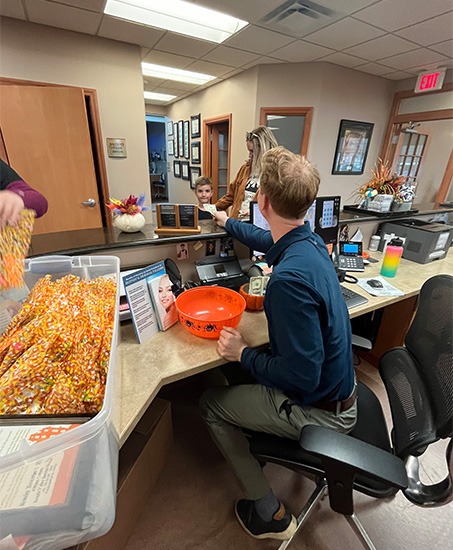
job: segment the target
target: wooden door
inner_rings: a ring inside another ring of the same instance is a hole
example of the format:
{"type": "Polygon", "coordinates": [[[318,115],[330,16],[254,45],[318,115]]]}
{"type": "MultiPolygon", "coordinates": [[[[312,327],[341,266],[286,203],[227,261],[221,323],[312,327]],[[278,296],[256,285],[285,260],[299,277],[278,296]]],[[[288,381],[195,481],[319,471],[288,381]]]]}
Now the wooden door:
{"type": "Polygon", "coordinates": [[[79,88],[40,86],[25,86],[3,85],[0,91],[0,126],[9,163],[29,185],[35,188],[45,195],[49,203],[49,209],[46,215],[36,221],[34,235],[54,232],[103,227],[92,148],[83,91],[79,88]],[[82,205],[92,198],[95,206],[82,205]]]}
{"type": "Polygon", "coordinates": [[[231,115],[229,115],[203,120],[204,127],[203,154],[203,173],[211,178],[214,192],[212,199],[213,203],[226,194],[228,189],[229,181],[230,151],[231,151],[230,143],[231,115]]]}

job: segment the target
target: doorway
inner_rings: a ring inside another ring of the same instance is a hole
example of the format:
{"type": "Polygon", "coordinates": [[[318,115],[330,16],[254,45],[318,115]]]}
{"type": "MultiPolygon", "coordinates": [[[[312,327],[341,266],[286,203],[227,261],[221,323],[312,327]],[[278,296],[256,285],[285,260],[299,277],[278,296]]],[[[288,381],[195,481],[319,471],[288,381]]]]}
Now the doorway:
{"type": "Polygon", "coordinates": [[[1,140],[0,153],[3,159],[15,169],[27,183],[42,193],[48,199],[49,207],[47,214],[35,222],[34,235],[109,226],[111,217],[105,204],[109,196],[101,133],[96,91],[77,87],[4,78],[0,78],[0,120],[1,140]]]}
{"type": "Polygon", "coordinates": [[[168,202],[168,185],[167,162],[166,137],[166,117],[157,115],[146,115],[147,146],[148,150],[150,188],[152,203],[164,203],[168,202]]]}
{"type": "Polygon", "coordinates": [[[203,168],[203,174],[211,178],[214,192],[212,202],[214,203],[227,193],[230,177],[230,149],[231,114],[204,120],[203,145],[203,157],[204,161],[203,168]]]}

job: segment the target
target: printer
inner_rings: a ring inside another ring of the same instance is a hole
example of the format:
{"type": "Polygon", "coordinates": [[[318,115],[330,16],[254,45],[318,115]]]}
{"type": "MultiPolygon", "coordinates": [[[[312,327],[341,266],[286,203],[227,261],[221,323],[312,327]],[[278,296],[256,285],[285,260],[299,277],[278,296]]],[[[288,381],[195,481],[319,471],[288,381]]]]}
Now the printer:
{"type": "Polygon", "coordinates": [[[382,223],[378,231],[381,238],[381,242],[379,248],[381,251],[385,248],[387,241],[395,236],[401,237],[404,242],[403,258],[422,264],[424,264],[445,257],[451,244],[453,235],[453,226],[448,225],[441,223],[429,222],[416,219],[411,219],[399,221],[382,223]]]}

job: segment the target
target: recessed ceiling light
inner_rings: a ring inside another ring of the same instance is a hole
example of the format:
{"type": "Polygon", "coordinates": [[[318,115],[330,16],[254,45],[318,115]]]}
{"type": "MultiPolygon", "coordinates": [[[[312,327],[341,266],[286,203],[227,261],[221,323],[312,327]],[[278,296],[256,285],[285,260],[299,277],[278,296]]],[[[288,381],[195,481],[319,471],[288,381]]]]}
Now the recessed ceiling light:
{"type": "Polygon", "coordinates": [[[199,85],[204,84],[216,78],[215,76],[164,66],[143,62],[142,63],[142,74],[146,76],[183,82],[199,85]]]}
{"type": "Polygon", "coordinates": [[[177,33],[216,43],[221,43],[250,23],[231,16],[181,0],[108,0],[103,12],[114,17],[131,21],[147,26],[160,28],[177,33]]]}
{"type": "Polygon", "coordinates": [[[145,91],[144,94],[144,98],[149,100],[166,102],[176,98],[178,96],[167,94],[153,92],[149,92],[145,91]]]}

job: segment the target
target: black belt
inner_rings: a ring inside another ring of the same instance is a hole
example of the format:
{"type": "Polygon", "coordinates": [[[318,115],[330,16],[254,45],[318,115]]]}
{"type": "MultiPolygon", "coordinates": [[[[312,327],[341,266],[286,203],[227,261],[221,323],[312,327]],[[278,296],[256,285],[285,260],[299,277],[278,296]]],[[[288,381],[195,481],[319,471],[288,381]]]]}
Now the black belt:
{"type": "Polygon", "coordinates": [[[312,407],[332,412],[344,412],[351,408],[354,404],[356,400],[357,394],[357,387],[355,386],[353,391],[350,396],[346,399],[342,401],[326,402],[325,403],[321,402],[309,405],[312,407]]]}

